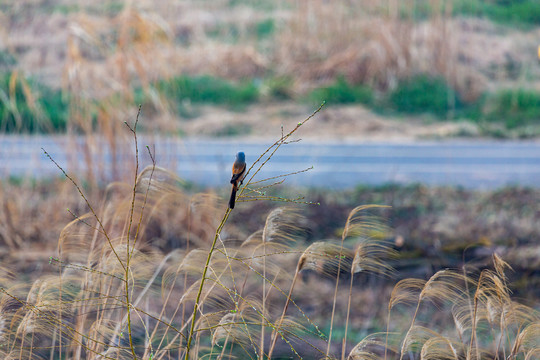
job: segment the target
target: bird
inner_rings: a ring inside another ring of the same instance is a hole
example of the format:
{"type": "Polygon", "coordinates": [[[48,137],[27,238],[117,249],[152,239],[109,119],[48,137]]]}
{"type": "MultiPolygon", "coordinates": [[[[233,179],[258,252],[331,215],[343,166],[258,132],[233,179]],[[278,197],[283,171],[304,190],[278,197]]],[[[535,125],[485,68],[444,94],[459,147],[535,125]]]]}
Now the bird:
{"type": "Polygon", "coordinates": [[[237,152],[236,159],[232,167],[232,177],[230,181],[232,185],[231,195],[229,202],[229,208],[234,210],[236,195],[238,189],[238,185],[243,183],[244,178],[246,173],[246,167],[245,156],[244,152],[237,152]]]}

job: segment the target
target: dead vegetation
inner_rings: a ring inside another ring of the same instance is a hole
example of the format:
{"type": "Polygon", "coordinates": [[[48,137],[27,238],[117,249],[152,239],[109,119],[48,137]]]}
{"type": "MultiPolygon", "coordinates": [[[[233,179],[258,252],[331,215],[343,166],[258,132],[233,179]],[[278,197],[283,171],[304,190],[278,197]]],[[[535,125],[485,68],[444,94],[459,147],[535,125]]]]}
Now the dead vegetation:
{"type": "Polygon", "coordinates": [[[57,255],[52,257],[45,273],[33,275],[26,283],[19,273],[3,268],[1,278],[1,354],[19,359],[75,357],[94,359],[113,358],[174,359],[186,356],[190,323],[194,321],[193,342],[190,348],[190,358],[209,356],[219,358],[251,357],[270,358],[282,356],[363,359],[398,359],[410,356],[438,359],[534,358],[538,352],[538,324],[540,317],[535,309],[512,299],[507,273],[511,266],[495,254],[492,266],[481,271],[467,264],[460,270],[440,270],[427,280],[410,278],[399,281],[390,294],[388,288],[397,274],[393,270],[392,233],[377,206],[361,206],[351,211],[343,226],[341,239],[329,239],[307,244],[303,220],[297,207],[274,208],[251,236],[237,233],[228,224],[217,243],[209,264],[205,285],[199,293],[203,268],[225,202],[213,196],[203,194],[188,196],[178,187],[178,178],[164,170],[147,168],[137,178],[135,190],[127,184],[110,184],[94,211],[101,222],[91,213],[79,216],[61,231],[57,255]],[[126,306],[124,288],[126,262],[129,266],[130,303],[126,306]],[[198,297],[199,313],[195,322],[191,311],[198,297]],[[175,242],[168,246],[159,242],[167,238],[175,242]],[[387,335],[382,328],[387,317],[387,335]],[[383,296],[388,307],[380,306],[383,296]]]}
{"type": "MultiPolygon", "coordinates": [[[[13,265],[10,270],[3,261],[0,276],[0,352],[5,358],[172,359],[248,357],[252,358],[297,357],[301,358],[398,359],[412,357],[460,359],[533,358],[538,352],[538,315],[533,292],[528,305],[518,302],[511,296],[510,267],[498,254],[490,253],[493,265],[483,263],[479,269],[469,260],[459,262],[455,268],[429,272],[429,279],[408,278],[408,273],[400,271],[409,259],[402,249],[406,241],[387,225],[384,214],[390,208],[377,205],[358,206],[348,213],[338,236],[334,233],[315,242],[306,242],[308,225],[298,205],[320,207],[300,197],[288,198],[268,191],[280,181],[273,177],[264,182],[252,182],[253,177],[310,117],[283,135],[249,168],[245,183],[239,192],[239,200],[245,202],[267,200],[282,201],[290,205],[272,209],[251,233],[238,226],[253,219],[256,213],[238,213],[239,219],[229,222],[231,212],[220,198],[210,194],[188,195],[175,175],[153,164],[134,176],[134,185],[112,182],[93,205],[73,177],[66,175],[78,194],[72,221],[62,229],[46,271],[30,273],[29,279],[17,266],[13,253],[26,254],[15,232],[4,231],[9,252],[6,257],[13,265]],[[389,291],[394,278],[403,278],[389,291]],[[388,307],[380,306],[383,298],[388,300],[388,307]]],[[[6,217],[25,210],[22,200],[6,217]]],[[[427,201],[424,189],[420,206],[438,208],[427,201]]],[[[6,205],[18,198],[10,194],[2,199],[6,205]]],[[[334,208],[328,207],[325,215],[338,217],[334,208]]],[[[36,266],[37,260],[25,259],[25,265],[36,266]]],[[[136,125],[131,129],[137,150],[136,125]]],[[[512,202],[504,202],[507,211],[513,207],[512,202]]],[[[429,267],[437,266],[430,257],[429,267]]]]}
{"type": "MultiPolygon", "coordinates": [[[[479,19],[453,16],[451,3],[445,7],[436,1],[425,2],[435,9],[425,18],[417,19],[415,2],[406,2],[398,7],[397,3],[364,1],[360,3],[315,1],[283,2],[264,5],[247,1],[232,5],[224,1],[209,3],[192,1],[177,3],[163,2],[107,3],[97,6],[81,0],[76,2],[9,2],[4,5],[6,18],[2,48],[17,59],[17,68],[55,87],[61,87],[73,96],[70,100],[69,128],[73,131],[102,132],[109,141],[120,136],[126,110],[134,110],[136,89],[142,89],[152,106],[152,121],[145,125],[149,130],[215,136],[208,128],[209,117],[193,120],[207,131],[195,131],[189,121],[180,121],[175,102],[164,98],[156,89],[154,82],[183,74],[196,75],[207,74],[232,80],[261,79],[270,76],[287,79],[285,92],[293,96],[301,95],[316,87],[327,85],[342,75],[351,83],[369,85],[379,92],[391,91],[403,79],[418,73],[426,73],[444,77],[466,103],[476,102],[486,91],[511,86],[535,88],[539,78],[535,55],[537,30],[516,30],[479,19]]],[[[405,119],[404,123],[412,122],[414,128],[422,128],[412,137],[465,135],[476,136],[480,131],[465,124],[449,131],[443,124],[435,130],[414,119],[405,119]]],[[[392,137],[392,125],[368,111],[355,111],[354,118],[378,128],[374,133],[392,137]]],[[[362,130],[349,126],[344,131],[337,127],[328,127],[337,136],[363,136],[362,130]]],[[[265,126],[267,117],[259,116],[247,125],[251,127],[265,126]]],[[[264,106],[254,106],[252,113],[265,112],[264,106]]],[[[220,116],[221,108],[211,116],[220,116]]]]}

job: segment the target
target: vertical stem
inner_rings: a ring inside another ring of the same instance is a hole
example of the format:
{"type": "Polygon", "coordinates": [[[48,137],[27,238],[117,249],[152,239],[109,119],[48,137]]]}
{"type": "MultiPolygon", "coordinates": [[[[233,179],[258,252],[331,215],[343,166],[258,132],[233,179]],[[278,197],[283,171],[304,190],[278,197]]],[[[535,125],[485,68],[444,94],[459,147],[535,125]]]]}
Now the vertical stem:
{"type": "MultiPolygon", "coordinates": [[[[186,254],[188,254],[190,250],[190,244],[191,224],[192,219],[191,216],[191,210],[193,198],[192,196],[188,205],[188,231],[186,243],[186,254]]],[[[185,301],[184,303],[183,301],[182,306],[181,324],[184,324],[185,318],[185,301]]],[[[184,275],[183,290],[187,289],[187,271],[184,275]]],[[[181,351],[179,351],[178,354],[178,360],[182,359],[181,358],[181,351]]],[[[181,348],[182,340],[180,337],[179,342],[179,348],[181,348]]],[[[172,287],[171,290],[172,292],[172,287]]]]}
{"type": "Polygon", "coordinates": [[[342,242],[340,249],[338,265],[334,295],[332,310],[331,317],[330,329],[329,331],[327,348],[326,353],[326,358],[329,358],[332,336],[333,329],[333,325],[335,313],[337,298],[338,287],[341,268],[342,253],[343,245],[343,239],[342,242]]]}
{"type": "MultiPolygon", "coordinates": [[[[134,137],[135,149],[135,162],[136,166],[134,176],[134,181],[131,206],[129,219],[129,223],[126,236],[126,261],[124,282],[125,286],[125,295],[127,314],[127,324],[130,348],[134,359],[137,359],[133,343],[131,323],[131,307],[129,290],[129,283],[130,261],[131,256],[130,251],[130,236],[133,219],[135,205],[138,171],[139,167],[138,154],[138,144],[136,130],[138,121],[141,111],[141,106],[140,104],[133,128],[130,127],[129,124],[125,123],[132,132],[134,137]]],[[[132,246],[135,247],[135,242],[132,246]]]]}
{"type": "Polygon", "coordinates": [[[231,209],[228,207],[220,224],[217,229],[213,242],[209,251],[201,279],[199,289],[197,294],[193,312],[192,319],[188,336],[187,341],[186,347],[185,360],[188,360],[189,358],[190,349],[193,336],[194,329],[199,307],[199,303],[201,296],[206,277],[212,255],[216,245],[217,241],[222,229],[225,224],[228,217],[230,215],[231,209]]]}
{"type": "MultiPolygon", "coordinates": [[[[126,260],[125,275],[124,281],[125,287],[125,295],[127,314],[127,323],[129,340],[130,348],[133,356],[133,360],[137,358],[134,347],[133,342],[132,336],[131,321],[131,309],[129,289],[129,271],[130,267],[129,246],[129,239],[127,248],[128,256],[126,260]]],[[[129,238],[129,232],[128,234],[128,240],[129,238]]]]}
{"type": "Polygon", "coordinates": [[[474,303],[474,308],[472,321],[471,332],[471,336],[468,354],[467,354],[469,358],[472,353],[473,349],[473,344],[475,344],[477,354],[477,359],[480,359],[480,357],[476,335],[477,320],[478,302],[478,298],[480,294],[482,281],[485,275],[484,271],[482,271],[478,280],[477,284],[477,288],[473,299],[474,303]]]}
{"type": "Polygon", "coordinates": [[[402,360],[403,358],[404,353],[403,353],[406,341],[414,325],[414,323],[418,313],[421,301],[420,296],[419,298],[415,312],[412,319],[410,327],[407,332],[404,338],[400,353],[400,359],[398,360],[402,360]]]}
{"type": "MultiPolygon", "coordinates": [[[[331,318],[330,328],[328,337],[328,341],[326,353],[326,358],[329,358],[332,336],[334,318],[337,299],[339,280],[341,270],[341,266],[343,255],[343,247],[344,241],[347,235],[347,229],[342,236],[339,253],[338,265],[336,278],[336,282],[334,294],[333,304],[331,318]]],[[[350,214],[347,223],[347,227],[349,226],[350,218],[350,214]]],[[[351,273],[352,271],[352,263],[351,265],[351,273]]]]}

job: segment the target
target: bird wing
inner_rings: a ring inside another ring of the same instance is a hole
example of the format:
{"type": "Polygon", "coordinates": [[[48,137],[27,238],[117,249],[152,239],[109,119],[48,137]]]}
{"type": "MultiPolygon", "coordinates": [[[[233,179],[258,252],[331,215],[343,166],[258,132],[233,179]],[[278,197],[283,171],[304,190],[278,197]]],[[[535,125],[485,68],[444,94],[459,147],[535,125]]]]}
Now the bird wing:
{"type": "Polygon", "coordinates": [[[236,162],[233,166],[232,170],[233,174],[231,179],[231,183],[233,183],[239,180],[245,172],[246,168],[246,164],[245,163],[241,164],[236,164],[236,162]]]}

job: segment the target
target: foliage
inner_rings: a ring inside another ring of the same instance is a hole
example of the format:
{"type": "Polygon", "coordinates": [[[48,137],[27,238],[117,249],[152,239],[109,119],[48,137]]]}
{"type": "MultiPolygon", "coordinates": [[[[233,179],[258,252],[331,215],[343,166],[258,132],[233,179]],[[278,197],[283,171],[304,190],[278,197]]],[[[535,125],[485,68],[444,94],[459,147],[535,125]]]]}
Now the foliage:
{"type": "Polygon", "coordinates": [[[443,118],[451,111],[461,107],[461,102],[458,95],[447,83],[443,78],[430,76],[426,74],[420,74],[404,80],[400,81],[396,89],[395,89],[388,94],[388,101],[394,109],[400,112],[412,114],[430,113],[443,118]]]}
{"type": "Polygon", "coordinates": [[[477,122],[481,125],[484,134],[493,137],[507,137],[508,131],[536,124],[540,116],[540,92],[521,88],[501,90],[495,93],[484,95],[474,102],[468,104],[461,101],[459,96],[446,82],[443,78],[422,74],[400,82],[397,88],[388,94],[387,100],[391,108],[399,112],[410,114],[420,114],[425,113],[434,115],[438,118],[447,119],[450,113],[454,119],[464,117],[477,122]],[[490,126],[485,123],[501,124],[503,128],[490,126]]]}
{"type": "Polygon", "coordinates": [[[475,0],[471,1],[467,0],[459,0],[454,6],[453,14],[463,14],[475,16],[484,16],[488,18],[501,23],[516,24],[522,23],[531,25],[540,24],[540,9],[537,0],[519,0],[515,1],[509,0],[487,0],[489,1],[475,0]]]}
{"type": "Polygon", "coordinates": [[[484,17],[500,23],[513,25],[518,24],[531,25],[540,24],[540,12],[537,0],[458,0],[435,2],[424,0],[415,2],[413,8],[402,7],[400,13],[402,17],[407,18],[411,17],[418,20],[426,19],[438,14],[451,12],[453,16],[457,16],[464,15],[478,17],[484,17]]]}
{"type": "MultiPolygon", "coordinates": [[[[406,114],[430,114],[439,119],[451,119],[467,118],[479,123],[483,134],[493,137],[506,137],[510,133],[506,130],[517,130],[519,137],[534,135],[536,130],[525,128],[535,124],[540,115],[540,93],[533,90],[521,89],[509,89],[486,95],[471,103],[462,102],[459,96],[443,78],[420,74],[399,82],[397,87],[376,101],[372,89],[364,85],[352,85],[342,77],[338,77],[331,85],[312,90],[305,98],[314,103],[325,100],[330,104],[340,104],[359,103],[375,109],[384,109],[406,114]]],[[[184,118],[193,118],[198,116],[199,110],[190,104],[210,104],[229,107],[236,109],[265,99],[286,100],[298,97],[293,91],[294,79],[286,76],[269,77],[260,82],[248,81],[237,83],[220,78],[207,75],[193,77],[185,75],[165,80],[159,80],[151,89],[161,94],[173,104],[177,114],[184,118]]],[[[0,76],[0,131],[11,133],[28,133],[61,132],[65,131],[68,118],[69,100],[64,92],[49,88],[31,79],[26,79],[14,71],[0,76]]],[[[160,111],[151,105],[155,94],[151,96],[140,88],[136,88],[133,93],[135,102],[143,105],[147,111],[160,111]]],[[[216,134],[222,136],[251,133],[248,127],[236,128],[234,126],[222,133],[216,134]]]]}
{"type": "Polygon", "coordinates": [[[505,124],[508,129],[512,129],[518,127],[537,123],[540,118],[540,92],[526,89],[518,88],[520,89],[511,89],[501,90],[493,95],[488,100],[486,107],[486,118],[488,121],[501,122],[505,124]]]}
{"type": "Polygon", "coordinates": [[[185,100],[195,103],[207,103],[219,105],[225,105],[234,107],[244,105],[255,102],[258,98],[259,94],[258,89],[253,82],[246,81],[239,83],[233,83],[223,79],[214,77],[207,75],[193,77],[187,76],[180,76],[165,80],[159,81],[156,85],[157,89],[174,102],[179,103],[185,100]]]}
{"type": "Polygon", "coordinates": [[[328,86],[316,89],[307,95],[307,98],[314,103],[319,103],[325,100],[329,105],[336,104],[343,104],[358,103],[367,105],[372,103],[374,97],[372,89],[364,85],[356,85],[350,84],[342,75],[336,79],[334,83],[328,86]]]}
{"type": "Polygon", "coordinates": [[[255,24],[255,32],[258,38],[261,39],[266,38],[272,35],[275,31],[275,21],[272,19],[266,19],[255,24]]]}

